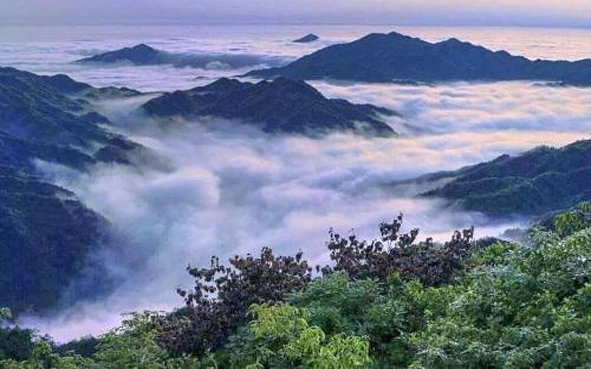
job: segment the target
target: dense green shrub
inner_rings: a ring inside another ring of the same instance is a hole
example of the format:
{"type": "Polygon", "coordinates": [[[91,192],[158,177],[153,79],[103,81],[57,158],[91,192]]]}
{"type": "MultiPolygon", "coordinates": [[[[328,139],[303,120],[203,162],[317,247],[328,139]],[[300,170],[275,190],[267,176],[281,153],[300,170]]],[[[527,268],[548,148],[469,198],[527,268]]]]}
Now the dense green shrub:
{"type": "Polygon", "coordinates": [[[59,345],[56,347],[56,351],[61,355],[64,355],[72,353],[77,354],[84,357],[90,357],[97,351],[97,347],[100,342],[98,338],[90,336],[82,337],[82,338],[59,345]]]}
{"type": "Polygon", "coordinates": [[[21,361],[30,358],[33,352],[35,346],[34,341],[35,335],[33,330],[16,327],[3,327],[3,325],[10,322],[13,318],[11,310],[7,308],[0,308],[0,360],[5,359],[11,359],[21,361]]]}
{"type": "Polygon", "coordinates": [[[450,368],[454,367],[479,368],[566,368],[583,367],[591,362],[591,284],[591,229],[585,229],[564,238],[552,233],[536,232],[526,245],[508,251],[503,255],[501,263],[478,267],[464,280],[464,291],[453,303],[448,305],[446,314],[430,321],[426,329],[416,337],[416,344],[420,348],[413,368],[450,368]]]}
{"type": "Polygon", "coordinates": [[[586,202],[578,205],[572,209],[558,214],[551,219],[551,227],[556,233],[562,237],[565,237],[586,228],[591,227],[591,203],[586,202]]]}
{"type": "Polygon", "coordinates": [[[408,365],[414,356],[415,348],[410,339],[413,333],[423,331],[428,320],[443,314],[443,308],[455,299],[456,287],[450,286],[435,288],[423,288],[419,281],[403,282],[396,273],[391,275],[385,283],[380,283],[376,280],[367,280],[351,281],[344,272],[338,272],[312,282],[306,291],[292,295],[291,301],[294,305],[305,307],[309,312],[309,323],[319,327],[328,335],[350,334],[368,337],[373,358],[381,367],[402,367],[408,365]]]}
{"type": "Polygon", "coordinates": [[[61,355],[55,351],[51,342],[44,340],[36,342],[33,338],[30,342],[35,342],[31,355],[25,359],[10,359],[0,360],[0,369],[122,369],[126,368],[143,369],[164,369],[201,368],[201,362],[195,358],[181,357],[172,358],[166,350],[158,345],[155,338],[157,333],[154,323],[155,313],[135,313],[126,318],[121,326],[99,338],[95,354],[89,357],[84,357],[73,352],[68,352],[61,355]]]}
{"type": "Polygon", "coordinates": [[[264,305],[252,305],[250,311],[254,319],[244,331],[238,336],[233,337],[231,347],[227,348],[232,354],[229,362],[221,367],[254,369],[275,368],[345,369],[354,368],[366,368],[371,362],[369,355],[369,343],[364,337],[345,334],[327,336],[322,329],[316,326],[311,326],[308,322],[308,310],[286,305],[264,305]]]}

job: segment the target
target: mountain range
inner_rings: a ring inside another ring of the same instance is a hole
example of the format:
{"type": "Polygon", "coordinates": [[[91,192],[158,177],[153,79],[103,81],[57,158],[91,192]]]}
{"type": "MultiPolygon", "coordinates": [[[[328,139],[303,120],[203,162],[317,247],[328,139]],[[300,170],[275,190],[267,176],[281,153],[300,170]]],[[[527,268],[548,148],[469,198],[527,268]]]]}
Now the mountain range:
{"type": "Polygon", "coordinates": [[[151,116],[164,117],[180,117],[187,119],[211,116],[227,119],[236,119],[257,125],[264,131],[270,133],[295,133],[313,136],[336,131],[350,132],[364,135],[388,137],[395,135],[394,130],[382,121],[382,116],[398,115],[395,112],[368,104],[353,104],[345,100],[327,98],[314,88],[305,82],[279,78],[272,81],[262,81],[255,84],[226,78],[222,78],[208,85],[185,91],[177,91],[165,94],[149,101],[141,108],[151,116]]]}
{"type": "Polygon", "coordinates": [[[591,85],[591,58],[573,62],[566,61],[530,60],[521,56],[514,56],[505,51],[494,51],[452,38],[443,42],[431,43],[423,40],[394,32],[387,34],[371,34],[350,43],[329,46],[313,53],[300,58],[285,66],[253,71],[246,75],[259,78],[274,78],[278,76],[294,79],[310,80],[327,79],[368,82],[384,82],[411,81],[427,83],[453,81],[492,81],[539,80],[585,86],[591,85]]]}

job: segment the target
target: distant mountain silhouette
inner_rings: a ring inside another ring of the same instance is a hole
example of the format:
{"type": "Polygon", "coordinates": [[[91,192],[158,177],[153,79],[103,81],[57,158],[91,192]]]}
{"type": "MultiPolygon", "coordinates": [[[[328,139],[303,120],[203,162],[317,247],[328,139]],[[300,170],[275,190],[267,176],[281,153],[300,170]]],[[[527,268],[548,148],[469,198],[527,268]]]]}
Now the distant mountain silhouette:
{"type": "Polygon", "coordinates": [[[142,108],[150,115],[162,117],[180,116],[186,119],[209,116],[213,116],[229,119],[239,119],[259,126],[267,133],[299,133],[313,136],[336,131],[344,131],[373,136],[391,136],[396,133],[380,119],[380,115],[395,115],[392,111],[370,105],[353,104],[341,99],[327,99],[318,91],[304,82],[280,78],[273,81],[263,81],[255,84],[224,78],[211,84],[186,91],[167,93],[146,103],[142,108]]]}
{"type": "Polygon", "coordinates": [[[587,59],[574,62],[537,60],[533,61],[520,56],[514,56],[505,51],[494,52],[483,47],[453,39],[436,43],[428,42],[393,32],[389,34],[372,34],[350,43],[330,46],[303,57],[283,67],[251,71],[248,76],[270,78],[281,76],[288,78],[308,80],[321,79],[331,79],[370,82],[412,81],[421,82],[462,81],[478,81],[544,80],[584,86],[591,85],[591,60],[587,59]]]}
{"type": "Polygon", "coordinates": [[[145,44],[138,45],[104,53],[81,59],[76,61],[78,63],[102,63],[106,64],[119,63],[131,63],[138,66],[155,65],[170,65],[181,68],[186,67],[213,69],[233,69],[251,66],[262,65],[276,66],[285,64],[284,58],[275,56],[238,53],[203,53],[199,54],[183,53],[171,53],[155,49],[145,44]]]}
{"type": "Polygon", "coordinates": [[[457,171],[438,173],[421,178],[422,183],[446,179],[451,180],[446,184],[422,195],[426,196],[434,196],[456,201],[465,208],[496,216],[519,215],[541,215],[545,213],[568,208],[582,201],[591,200],[591,140],[576,142],[562,148],[539,147],[518,156],[504,155],[492,161],[464,168],[457,171]]]}
{"type": "Polygon", "coordinates": [[[133,47],[128,47],[114,51],[108,52],[90,57],[79,60],[78,62],[95,62],[110,63],[123,62],[125,61],[140,65],[151,64],[155,62],[160,53],[159,51],[145,44],[140,44],[133,47]]]}
{"type": "MultiPolygon", "coordinates": [[[[1,305],[11,307],[15,312],[47,310],[55,306],[63,291],[79,278],[88,261],[87,256],[105,240],[106,221],[99,215],[87,208],[69,191],[49,183],[39,175],[36,165],[37,160],[63,165],[73,169],[83,170],[99,162],[129,163],[128,154],[141,147],[122,136],[109,132],[100,126],[110,123],[105,117],[88,110],[88,104],[78,98],[89,93],[99,96],[104,93],[127,95],[133,91],[124,89],[96,89],[62,75],[47,77],[8,68],[0,68],[0,236],[0,286],[1,305]]],[[[77,298],[97,291],[73,291],[77,298]]]]}
{"type": "Polygon", "coordinates": [[[293,43],[310,43],[319,40],[319,36],[318,36],[314,34],[309,34],[305,36],[304,36],[301,38],[294,40],[293,43]]]}

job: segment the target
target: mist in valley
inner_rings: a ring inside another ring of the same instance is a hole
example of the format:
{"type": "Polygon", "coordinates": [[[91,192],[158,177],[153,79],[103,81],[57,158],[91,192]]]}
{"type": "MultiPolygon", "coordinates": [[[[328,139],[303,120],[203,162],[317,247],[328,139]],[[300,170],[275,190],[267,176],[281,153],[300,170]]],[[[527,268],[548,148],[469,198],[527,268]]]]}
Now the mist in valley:
{"type": "Polygon", "coordinates": [[[90,208],[105,217],[111,223],[113,244],[98,256],[117,285],[107,297],[98,301],[83,301],[68,307],[52,318],[22,317],[22,323],[64,341],[87,334],[99,334],[120,322],[122,313],[141,310],[168,310],[182,305],[182,300],[175,292],[176,287],[190,287],[192,281],[185,269],[188,265],[205,267],[213,254],[223,259],[239,254],[255,253],[266,245],[280,254],[292,255],[301,250],[314,264],[326,264],[328,260],[325,244],[330,227],[342,234],[353,232],[366,239],[377,236],[377,225],[403,212],[407,229],[417,227],[421,229],[420,239],[431,237],[445,242],[455,230],[476,226],[476,237],[499,236],[505,229],[527,225],[530,220],[525,218],[489,219],[482,214],[467,212],[442,200],[416,197],[426,188],[411,186],[394,186],[396,182],[443,170],[450,170],[492,159],[505,153],[516,154],[540,145],[560,146],[588,136],[591,114],[586,108],[591,99],[578,88],[557,88],[532,83],[448,84],[435,86],[355,85],[314,82],[314,86],[328,96],[388,107],[402,114],[387,121],[400,135],[395,138],[366,138],[344,134],[333,134],[317,139],[302,136],[265,134],[245,122],[215,119],[183,120],[155,120],[144,115],[138,107],[154,95],[98,102],[95,108],[115,123],[110,129],[126,135],[152,151],[151,156],[136,158],[135,165],[99,164],[86,173],[75,172],[49,163],[37,162],[38,167],[52,182],[71,190],[90,208]]]}

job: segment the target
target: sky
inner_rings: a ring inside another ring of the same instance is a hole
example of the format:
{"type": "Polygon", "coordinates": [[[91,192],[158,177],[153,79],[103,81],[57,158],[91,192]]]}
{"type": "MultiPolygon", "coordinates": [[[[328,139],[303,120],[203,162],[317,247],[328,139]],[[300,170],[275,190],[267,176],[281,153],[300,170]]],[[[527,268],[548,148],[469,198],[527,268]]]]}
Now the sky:
{"type": "Polygon", "coordinates": [[[591,0],[558,1],[554,0],[340,0],[93,0],[1,0],[2,4],[0,14],[0,25],[44,25],[147,24],[151,23],[168,24],[206,24],[210,23],[237,24],[378,24],[398,25],[531,26],[564,27],[591,27],[591,0]]]}

